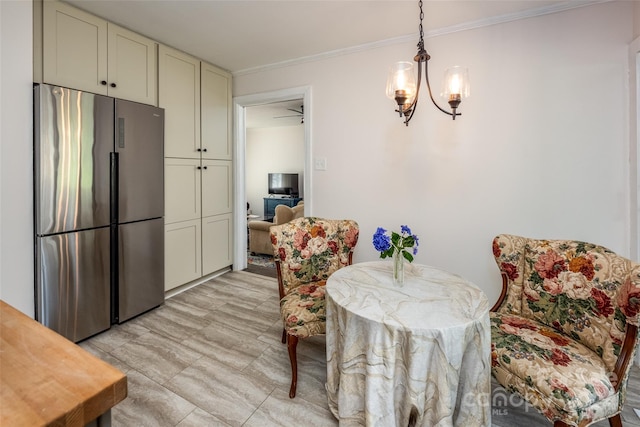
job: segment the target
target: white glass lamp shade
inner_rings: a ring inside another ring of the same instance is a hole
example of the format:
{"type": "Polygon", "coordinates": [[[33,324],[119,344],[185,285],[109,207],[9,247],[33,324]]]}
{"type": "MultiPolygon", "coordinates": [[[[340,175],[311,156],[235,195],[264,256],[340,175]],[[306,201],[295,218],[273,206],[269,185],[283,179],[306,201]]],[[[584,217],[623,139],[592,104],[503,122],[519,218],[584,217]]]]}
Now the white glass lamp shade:
{"type": "Polygon", "coordinates": [[[456,99],[460,100],[470,96],[470,90],[468,74],[468,69],[461,67],[455,66],[447,69],[445,72],[445,79],[444,77],[441,96],[447,100],[456,99]]]}
{"type": "Polygon", "coordinates": [[[404,104],[410,104],[412,103],[416,93],[416,81],[412,62],[402,61],[393,65],[390,70],[387,81],[386,92],[387,97],[397,101],[398,96],[403,96],[407,98],[404,104]]]}

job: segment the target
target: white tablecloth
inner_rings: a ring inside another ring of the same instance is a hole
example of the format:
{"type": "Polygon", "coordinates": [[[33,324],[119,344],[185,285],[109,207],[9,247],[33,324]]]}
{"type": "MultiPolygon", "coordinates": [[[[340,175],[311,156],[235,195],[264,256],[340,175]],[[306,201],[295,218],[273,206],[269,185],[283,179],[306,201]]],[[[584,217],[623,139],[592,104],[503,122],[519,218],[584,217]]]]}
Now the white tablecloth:
{"type": "Polygon", "coordinates": [[[360,425],[392,427],[409,425],[410,418],[415,418],[415,425],[427,427],[444,426],[490,426],[490,348],[491,342],[487,298],[479,288],[465,279],[445,271],[418,264],[405,264],[405,285],[397,286],[392,283],[392,261],[358,263],[341,269],[331,275],[326,285],[327,341],[327,390],[329,407],[342,426],[360,425]]]}

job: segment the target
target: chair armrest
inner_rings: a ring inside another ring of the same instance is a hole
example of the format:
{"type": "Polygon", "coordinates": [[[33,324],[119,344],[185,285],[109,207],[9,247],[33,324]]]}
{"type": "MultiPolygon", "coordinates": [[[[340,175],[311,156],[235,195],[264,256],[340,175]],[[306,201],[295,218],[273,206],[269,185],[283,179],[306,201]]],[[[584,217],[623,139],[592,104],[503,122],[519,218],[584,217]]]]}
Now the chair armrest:
{"type": "Polygon", "coordinates": [[[632,363],[634,352],[638,339],[638,327],[627,322],[625,337],[614,369],[612,381],[615,390],[619,391],[621,383],[623,382],[625,376],[628,372],[629,364],[632,363]]]}
{"type": "Polygon", "coordinates": [[[248,228],[251,230],[255,230],[269,232],[269,228],[274,224],[270,222],[257,220],[258,221],[250,221],[248,224],[248,228]]]}
{"type": "Polygon", "coordinates": [[[494,305],[490,310],[491,312],[495,312],[499,309],[507,295],[508,278],[506,274],[505,273],[501,273],[502,281],[502,288],[501,293],[498,299],[494,305]]]}

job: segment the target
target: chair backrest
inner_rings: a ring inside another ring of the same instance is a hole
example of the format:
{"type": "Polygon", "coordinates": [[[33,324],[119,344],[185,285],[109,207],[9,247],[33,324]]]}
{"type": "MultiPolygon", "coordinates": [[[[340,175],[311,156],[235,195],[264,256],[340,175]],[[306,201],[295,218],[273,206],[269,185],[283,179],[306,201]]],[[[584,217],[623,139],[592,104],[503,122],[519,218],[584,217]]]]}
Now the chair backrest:
{"type": "Polygon", "coordinates": [[[334,220],[311,217],[302,217],[280,225],[275,225],[270,228],[271,236],[278,276],[281,298],[289,293],[291,289],[307,283],[325,281],[333,272],[352,263],[353,252],[358,240],[359,232],[358,224],[352,220],[334,220]]]}
{"type": "Polygon", "coordinates": [[[613,371],[625,337],[626,323],[638,326],[640,306],[640,266],[604,247],[584,242],[569,240],[538,240],[503,234],[496,237],[493,242],[493,252],[499,268],[506,280],[507,288],[505,299],[497,311],[515,314],[536,320],[577,340],[601,356],[608,368],[613,371]]]}
{"type": "Polygon", "coordinates": [[[304,205],[302,201],[295,206],[293,208],[283,204],[275,206],[273,224],[275,225],[279,225],[304,216],[304,205]]]}

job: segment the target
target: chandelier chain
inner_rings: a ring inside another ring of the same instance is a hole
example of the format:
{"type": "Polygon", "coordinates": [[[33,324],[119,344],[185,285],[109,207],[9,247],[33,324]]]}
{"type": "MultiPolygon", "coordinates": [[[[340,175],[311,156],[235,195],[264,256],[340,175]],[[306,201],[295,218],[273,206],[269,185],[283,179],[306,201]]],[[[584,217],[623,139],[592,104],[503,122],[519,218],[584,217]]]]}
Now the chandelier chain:
{"type": "Polygon", "coordinates": [[[424,41],[423,20],[424,16],[423,7],[423,1],[419,0],[420,17],[419,32],[419,41],[417,46],[420,52],[424,50],[424,41]]]}

